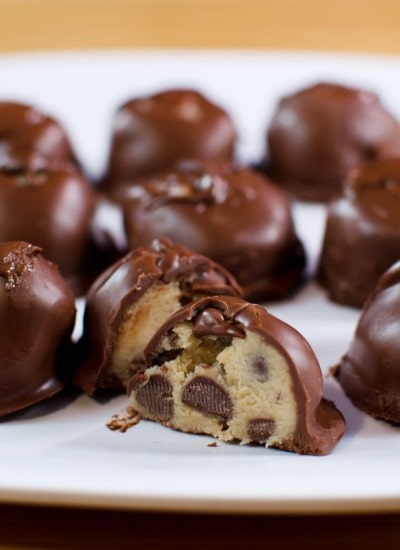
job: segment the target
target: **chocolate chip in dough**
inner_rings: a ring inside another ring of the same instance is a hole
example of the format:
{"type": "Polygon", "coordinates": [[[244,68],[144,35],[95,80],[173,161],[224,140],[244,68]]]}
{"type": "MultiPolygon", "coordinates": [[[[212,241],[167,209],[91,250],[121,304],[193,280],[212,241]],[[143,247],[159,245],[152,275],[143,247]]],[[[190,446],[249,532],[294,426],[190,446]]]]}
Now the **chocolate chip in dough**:
{"type": "Polygon", "coordinates": [[[233,404],[227,392],[217,383],[213,380],[204,376],[195,376],[184,388],[182,394],[182,402],[188,406],[193,408],[209,416],[213,416],[225,421],[231,418],[233,413],[233,404]]]}
{"type": "Polygon", "coordinates": [[[272,419],[260,418],[256,418],[249,421],[248,426],[247,432],[252,441],[263,443],[272,435],[275,429],[275,421],[272,419]]]}
{"type": "Polygon", "coordinates": [[[251,364],[251,368],[257,381],[261,382],[265,382],[268,378],[269,372],[268,365],[266,361],[263,357],[259,356],[255,358],[251,364]]]}
{"type": "Polygon", "coordinates": [[[164,376],[160,374],[155,374],[149,378],[147,383],[138,387],[135,391],[136,399],[146,410],[158,420],[163,421],[169,420],[173,415],[174,409],[172,395],[172,386],[164,376]]]}

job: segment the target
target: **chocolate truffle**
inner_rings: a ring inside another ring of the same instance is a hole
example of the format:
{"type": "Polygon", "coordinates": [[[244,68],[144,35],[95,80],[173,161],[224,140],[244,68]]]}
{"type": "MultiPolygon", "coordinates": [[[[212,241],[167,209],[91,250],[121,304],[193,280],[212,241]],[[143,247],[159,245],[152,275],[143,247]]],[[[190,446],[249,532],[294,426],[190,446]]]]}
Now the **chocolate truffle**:
{"type": "Polygon", "coordinates": [[[388,267],[400,258],[400,158],[369,162],[351,171],[345,182],[343,196],[331,203],[329,207],[320,263],[319,280],[328,290],[331,299],[336,302],[361,308],[380,277],[388,267]]]}
{"type": "Polygon", "coordinates": [[[400,124],[382,105],[376,95],[370,92],[327,83],[320,83],[302,90],[281,100],[274,114],[267,133],[267,146],[269,151],[268,170],[271,177],[291,191],[297,198],[308,201],[326,201],[340,193],[343,178],[349,170],[365,161],[400,155],[400,124]]]}
{"type": "Polygon", "coordinates": [[[296,236],[287,194],[256,172],[226,163],[209,164],[187,163],[179,170],[160,173],[142,180],[126,192],[123,203],[127,239],[131,247],[147,245],[153,239],[164,235],[218,262],[231,272],[243,287],[247,299],[256,300],[279,299],[285,297],[299,284],[305,263],[303,247],[296,236]]]}
{"type": "Polygon", "coordinates": [[[117,112],[114,123],[108,169],[104,182],[105,189],[109,190],[132,183],[136,178],[169,168],[181,159],[196,159],[204,161],[223,161],[232,159],[236,137],[236,133],[231,119],[225,111],[196,91],[178,89],[165,91],[151,96],[134,99],[121,106],[117,112]]]}
{"type": "Polygon", "coordinates": [[[128,392],[132,406],[142,417],[154,420],[172,428],[193,433],[206,433],[225,441],[256,442],[264,445],[305,454],[323,455],[331,451],[344,432],[344,419],[333,403],[322,398],[322,376],[318,362],[309,345],[295,329],[271,315],[261,306],[249,304],[237,297],[217,297],[204,298],[181,309],[164,324],[147,346],[145,368],[139,364],[128,385],[128,392]]]}
{"type": "Polygon", "coordinates": [[[55,119],[48,116],[31,106],[12,102],[0,102],[0,169],[6,168],[10,170],[22,170],[35,167],[36,157],[52,160],[75,162],[75,156],[68,138],[63,128],[55,119]]]}
{"type": "Polygon", "coordinates": [[[41,247],[46,257],[58,265],[62,273],[74,287],[78,295],[84,286],[90,271],[87,262],[91,247],[90,225],[94,207],[94,193],[90,185],[79,170],[71,164],[45,160],[42,168],[21,170],[17,171],[4,169],[0,171],[0,241],[23,240],[31,242],[41,247]]]}
{"type": "Polygon", "coordinates": [[[103,273],[92,286],[87,296],[87,302],[84,317],[84,329],[81,345],[84,359],[75,376],[75,383],[90,395],[98,388],[113,387],[123,387],[131,375],[132,364],[140,364],[144,359],[144,348],[162,323],[181,306],[201,296],[216,294],[226,294],[241,295],[241,290],[232,276],[224,269],[209,259],[164,238],[155,241],[149,246],[133,250],[103,273]]]}
{"type": "Polygon", "coordinates": [[[348,351],[341,361],[336,373],[337,377],[345,392],[355,405],[372,416],[394,423],[400,423],[400,271],[400,261],[392,266],[381,278],[364,307],[352,342],[348,351]]]}
{"type": "Polygon", "coordinates": [[[48,398],[62,389],[65,383],[71,334],[74,325],[75,315],[74,297],[69,287],[60,274],[58,268],[42,256],[40,248],[25,242],[2,242],[0,248],[0,415],[6,415],[48,398]]]}

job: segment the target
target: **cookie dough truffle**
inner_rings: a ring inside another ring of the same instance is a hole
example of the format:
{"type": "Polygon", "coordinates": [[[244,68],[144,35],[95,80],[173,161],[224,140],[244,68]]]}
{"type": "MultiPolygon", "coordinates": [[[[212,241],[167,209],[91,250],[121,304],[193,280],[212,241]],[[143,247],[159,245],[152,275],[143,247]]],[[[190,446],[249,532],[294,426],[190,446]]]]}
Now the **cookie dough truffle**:
{"type": "Polygon", "coordinates": [[[0,102],[0,169],[5,169],[17,171],[35,167],[36,157],[50,160],[76,162],[75,155],[65,131],[55,119],[44,114],[34,107],[24,104],[9,102],[0,102]]]}
{"type": "Polygon", "coordinates": [[[79,170],[71,164],[45,160],[43,165],[37,165],[36,169],[28,169],[16,171],[0,170],[0,241],[25,240],[41,247],[46,257],[58,265],[62,273],[73,286],[78,294],[87,286],[90,272],[89,255],[94,256],[90,233],[91,218],[94,208],[94,193],[90,185],[79,170]]]}
{"type": "Polygon", "coordinates": [[[327,288],[332,301],[356,307],[362,307],[370,293],[374,288],[379,278],[400,256],[400,158],[367,163],[351,171],[345,182],[343,196],[329,205],[326,227],[321,256],[319,276],[321,283],[327,288]]]}
{"type": "Polygon", "coordinates": [[[233,277],[224,269],[209,259],[164,238],[154,241],[151,245],[134,250],[104,272],[92,286],[88,294],[84,320],[84,331],[81,345],[84,359],[75,376],[75,383],[90,395],[98,388],[115,387],[123,387],[132,374],[132,365],[143,363],[145,346],[164,321],[183,305],[205,295],[222,294],[241,295],[241,290],[233,277]]]}
{"type": "Polygon", "coordinates": [[[129,382],[128,391],[132,406],[142,417],[154,420],[172,428],[188,432],[209,434],[224,441],[238,440],[242,443],[257,443],[299,453],[322,455],[330,452],[344,432],[344,419],[333,403],[322,398],[322,376],[318,362],[309,345],[295,329],[274,317],[260,306],[249,304],[235,296],[204,298],[180,310],[162,326],[146,348],[146,368],[139,366],[129,382]]]}
{"type": "Polygon", "coordinates": [[[256,300],[279,299],[287,296],[300,282],[305,262],[303,248],[296,235],[287,194],[256,172],[226,163],[207,164],[185,163],[178,170],[160,173],[142,180],[126,192],[123,203],[127,239],[131,247],[147,245],[154,238],[164,235],[191,248],[221,264],[232,273],[243,287],[247,299],[256,300]]]}
{"type": "Polygon", "coordinates": [[[221,108],[211,102],[197,91],[185,89],[177,89],[164,91],[151,96],[134,99],[121,106],[116,115],[113,130],[108,172],[104,181],[104,188],[109,191],[133,182],[136,178],[169,168],[182,159],[195,159],[203,161],[223,161],[232,159],[236,137],[236,133],[230,116],[221,108]]]}
{"type": "Polygon", "coordinates": [[[400,423],[400,342],[399,333],[400,311],[400,260],[390,268],[381,278],[376,288],[363,309],[353,340],[347,353],[342,359],[336,373],[337,377],[345,392],[355,405],[372,416],[394,423],[400,423]]]}
{"type": "Polygon", "coordinates": [[[271,177],[291,191],[297,198],[308,201],[326,201],[340,193],[342,180],[348,171],[365,161],[391,157],[400,155],[400,124],[383,106],[376,95],[370,92],[327,83],[320,83],[304,89],[281,100],[276,110],[267,133],[267,147],[269,151],[268,170],[271,177]]]}
{"type": "Polygon", "coordinates": [[[58,268],[42,256],[40,248],[25,242],[9,242],[0,244],[0,416],[6,415],[48,398],[62,389],[65,383],[71,332],[74,326],[75,312],[74,298],[72,292],[60,274],[58,268]]]}

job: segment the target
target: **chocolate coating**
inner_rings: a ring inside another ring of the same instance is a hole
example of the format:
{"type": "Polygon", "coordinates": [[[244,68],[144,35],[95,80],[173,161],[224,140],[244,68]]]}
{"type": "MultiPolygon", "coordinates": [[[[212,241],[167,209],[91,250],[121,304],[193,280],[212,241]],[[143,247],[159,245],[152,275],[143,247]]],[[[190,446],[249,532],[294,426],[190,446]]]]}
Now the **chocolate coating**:
{"type": "Polygon", "coordinates": [[[298,198],[308,201],[326,201],[340,193],[342,181],[348,171],[365,161],[391,157],[400,155],[400,126],[397,120],[385,110],[376,95],[370,92],[327,83],[320,83],[304,89],[281,100],[271,121],[267,134],[267,143],[269,151],[268,171],[272,178],[286,187],[298,198]]]}
{"type": "MultiPolygon", "coordinates": [[[[138,301],[155,282],[167,284],[173,281],[179,281],[182,302],[192,301],[200,296],[212,294],[234,294],[241,295],[242,291],[234,279],[226,270],[209,259],[164,238],[154,241],[148,246],[133,250],[106,270],[95,282],[88,292],[84,320],[84,332],[81,344],[83,349],[84,359],[75,376],[76,384],[91,395],[96,389],[106,387],[122,387],[121,381],[110,375],[110,365],[118,334],[118,330],[123,320],[127,307],[138,301]]],[[[136,330],[141,331],[139,325],[136,330]]]]}
{"type": "Polygon", "coordinates": [[[243,287],[246,298],[254,300],[284,298],[300,283],[305,262],[303,248],[296,235],[290,209],[290,203],[287,194],[256,172],[226,163],[211,164],[188,163],[180,165],[180,170],[155,174],[127,190],[122,200],[127,238],[131,247],[147,245],[154,238],[165,236],[215,260],[231,272],[243,287]]]}
{"type": "Polygon", "coordinates": [[[169,168],[181,159],[196,159],[204,161],[223,161],[232,159],[236,135],[232,120],[226,112],[198,92],[191,90],[178,89],[164,91],[151,96],[134,99],[121,106],[117,112],[114,123],[108,170],[104,184],[107,190],[132,183],[136,178],[169,168]]]}
{"type": "Polygon", "coordinates": [[[400,261],[395,264],[382,276],[370,297],[363,310],[352,342],[347,353],[342,359],[336,373],[337,378],[348,396],[356,406],[372,416],[394,423],[400,423],[400,340],[399,333],[400,311],[400,261]]]}
{"type": "Polygon", "coordinates": [[[329,207],[320,263],[319,280],[327,289],[333,301],[361,308],[380,277],[388,267],[400,258],[400,158],[367,163],[351,171],[345,182],[343,196],[332,202],[329,207]]]}
{"type": "Polygon", "coordinates": [[[6,415],[48,398],[62,389],[65,383],[70,340],[75,318],[74,298],[72,292],[60,274],[58,268],[42,256],[40,248],[24,242],[0,243],[0,354],[0,415],[6,415]]]}
{"type": "MultiPolygon", "coordinates": [[[[304,454],[314,454],[321,455],[330,452],[342,435],[345,427],[343,416],[335,407],[333,403],[322,398],[322,376],[319,364],[309,344],[294,328],[268,313],[262,306],[248,303],[238,297],[230,296],[216,296],[201,299],[184,307],[165,322],[149,343],[145,351],[146,361],[146,369],[160,363],[158,354],[162,348],[162,341],[176,325],[184,321],[190,321],[194,335],[200,337],[207,335],[246,338],[251,331],[257,334],[267,343],[271,345],[284,356],[289,367],[297,409],[297,425],[292,440],[285,443],[285,449],[304,454]]],[[[213,390],[212,404],[200,393],[200,398],[192,398],[199,408],[213,407],[212,414],[221,416],[226,421],[232,414],[232,405],[228,396],[221,395],[221,387],[213,390]]],[[[262,440],[274,427],[273,419],[258,418],[253,420],[249,427],[249,431],[254,434],[254,441],[262,440]]],[[[128,394],[135,389],[137,375],[134,375],[128,389],[128,394]]],[[[197,387],[205,385],[203,380],[197,380],[196,376],[192,379],[197,387]]],[[[144,369],[143,376],[147,373],[144,369]]]]}
{"type": "Polygon", "coordinates": [[[44,114],[32,106],[10,102],[0,102],[0,169],[16,170],[35,169],[38,158],[42,159],[53,160],[75,162],[75,156],[68,138],[62,126],[54,119],[44,114]]]}
{"type": "Polygon", "coordinates": [[[41,247],[46,257],[58,265],[62,273],[74,287],[77,293],[82,291],[90,274],[88,260],[91,249],[90,225],[94,207],[94,193],[90,185],[78,169],[70,164],[46,161],[44,167],[36,170],[32,169],[17,171],[0,170],[0,241],[25,240],[41,247]]]}

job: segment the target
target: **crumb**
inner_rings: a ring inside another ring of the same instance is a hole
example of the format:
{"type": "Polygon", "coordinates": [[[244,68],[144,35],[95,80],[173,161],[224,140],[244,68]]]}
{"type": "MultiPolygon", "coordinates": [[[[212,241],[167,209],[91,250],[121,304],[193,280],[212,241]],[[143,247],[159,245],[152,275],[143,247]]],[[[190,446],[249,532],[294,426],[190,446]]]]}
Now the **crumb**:
{"type": "Polygon", "coordinates": [[[210,443],[206,446],[211,447],[215,447],[219,446],[217,445],[217,441],[216,443],[215,441],[210,443]]]}
{"type": "Polygon", "coordinates": [[[113,431],[118,431],[124,433],[130,428],[138,423],[142,419],[138,412],[131,407],[127,407],[122,413],[118,414],[114,414],[110,420],[105,424],[109,429],[113,431]]]}

